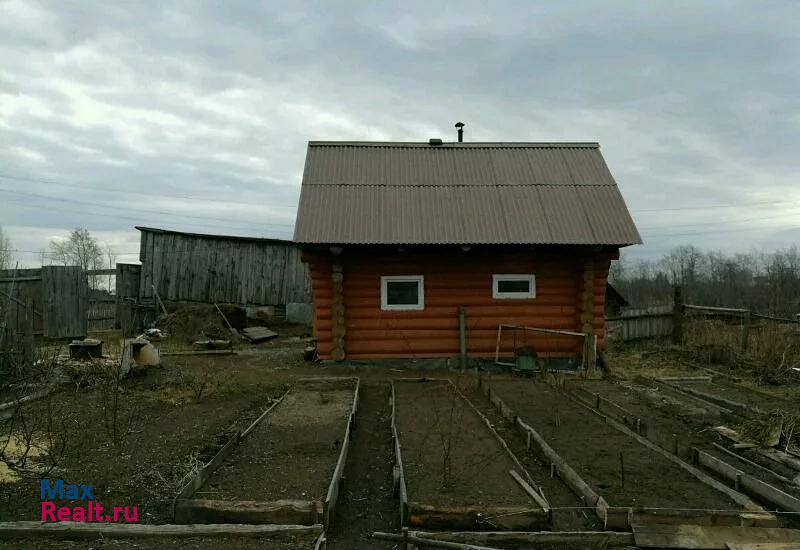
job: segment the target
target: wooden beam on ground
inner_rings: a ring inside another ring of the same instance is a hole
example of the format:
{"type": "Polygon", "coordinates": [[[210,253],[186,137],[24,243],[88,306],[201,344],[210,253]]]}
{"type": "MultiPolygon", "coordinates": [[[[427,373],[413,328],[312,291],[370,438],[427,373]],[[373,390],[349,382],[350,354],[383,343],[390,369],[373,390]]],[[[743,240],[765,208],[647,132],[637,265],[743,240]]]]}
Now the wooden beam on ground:
{"type": "Polygon", "coordinates": [[[160,352],[160,357],[173,356],[198,356],[215,355],[220,356],[231,355],[235,355],[238,353],[233,350],[189,350],[183,351],[160,352]]]}
{"type": "Polygon", "coordinates": [[[427,529],[501,530],[505,529],[517,531],[524,530],[537,530],[547,528],[549,524],[549,513],[539,508],[530,508],[515,506],[500,506],[496,507],[474,506],[441,507],[409,502],[408,521],[409,526],[427,529]]]}
{"type": "Polygon", "coordinates": [[[409,543],[417,545],[422,548],[440,548],[460,550],[502,550],[496,548],[451,542],[419,537],[406,532],[402,534],[374,532],[372,538],[389,541],[400,542],[403,550],[407,549],[409,543]]]}
{"type": "Polygon", "coordinates": [[[402,448],[398,432],[396,426],[396,397],[394,381],[391,381],[391,429],[394,446],[395,461],[398,472],[398,489],[400,513],[400,527],[405,526],[408,518],[408,498],[402,456],[402,448]]]}
{"type": "Polygon", "coordinates": [[[13,538],[47,537],[58,538],[102,538],[119,539],[164,537],[173,538],[196,537],[254,537],[280,539],[284,540],[306,535],[314,535],[322,531],[322,524],[306,526],[296,525],[208,524],[176,525],[172,524],[153,525],[147,524],[64,522],[49,522],[21,521],[19,522],[0,522],[0,539],[13,538]]]}
{"type": "Polygon", "coordinates": [[[360,379],[356,378],[353,400],[344,435],[342,441],[340,452],[324,502],[324,524],[327,531],[332,527],[335,517],[335,510],[341,488],[342,480],[353,430],[355,426],[355,418],[357,411],[359,399],[360,379]]]}
{"type": "Polygon", "coordinates": [[[474,531],[440,532],[411,531],[409,535],[431,540],[446,541],[463,544],[490,545],[495,544],[504,548],[528,548],[539,545],[580,545],[585,548],[590,547],[604,548],[630,546],[634,545],[634,538],[632,533],[627,533],[608,531],[577,531],[573,532],[545,531],[532,532],[524,531],[490,531],[486,532],[474,531]]]}
{"type": "MultiPolygon", "coordinates": [[[[524,422],[494,393],[489,385],[485,383],[482,386],[484,393],[493,405],[505,416],[513,418],[514,425],[528,438],[528,447],[530,448],[532,443],[536,444],[539,450],[539,454],[545,457],[550,463],[562,481],[578,496],[582,498],[587,506],[595,507],[600,499],[599,495],[569,466],[565,460],[558,455],[535,429],[524,422]]],[[[600,521],[606,521],[603,516],[600,521]]]]}
{"type": "Polygon", "coordinates": [[[291,391],[291,387],[275,402],[266,409],[251,425],[242,432],[241,439],[247,437],[272,411],[274,409],[278,406],[291,391]]]}
{"type": "Polygon", "coordinates": [[[574,402],[603,418],[608,425],[629,436],[681,468],[692,475],[700,481],[722,493],[735,502],[750,511],[763,511],[764,509],[745,495],[728,487],[691,465],[685,462],[679,457],[663,449],[654,443],[632,431],[622,424],[596,410],[571,394],[566,394],[574,402]]]}
{"type": "Polygon", "coordinates": [[[699,449],[695,448],[693,452],[698,461],[699,465],[734,483],[739,490],[783,511],[800,513],[800,500],[758,479],[699,449]]]}
{"type": "Polygon", "coordinates": [[[509,473],[512,477],[528,496],[541,506],[544,511],[549,511],[550,506],[547,500],[533,487],[529,484],[514,470],[510,470],[509,473]]]}
{"type": "Polygon", "coordinates": [[[494,428],[489,420],[461,391],[451,380],[448,380],[450,386],[456,393],[483,422],[489,431],[498,442],[515,465],[526,475],[527,483],[513,469],[510,473],[517,482],[523,481],[520,485],[523,489],[543,510],[547,511],[550,509],[550,505],[539,485],[535,483],[528,471],[521,463],[502,437],[494,428]],[[529,493],[527,489],[532,489],[529,493]]]}
{"type": "MultiPolygon", "coordinates": [[[[733,410],[743,414],[753,413],[760,414],[764,414],[764,411],[756,407],[708,393],[691,388],[680,386],[679,389],[684,392],[727,409],[733,410]]],[[[659,378],[658,381],[668,384],[673,387],[676,387],[676,384],[663,378],[659,378]]]]}
{"type": "Polygon", "coordinates": [[[193,499],[177,500],[175,511],[176,521],[183,523],[210,523],[275,524],[312,526],[321,523],[323,514],[321,501],[281,500],[270,502],[209,500],[193,499]]]}
{"type": "Polygon", "coordinates": [[[761,528],[726,526],[671,525],[657,524],[642,525],[634,524],[633,529],[634,536],[637,547],[650,548],[712,549],[726,550],[729,543],[771,543],[775,542],[786,543],[790,542],[795,543],[800,542],[800,530],[775,528],[761,528]]]}

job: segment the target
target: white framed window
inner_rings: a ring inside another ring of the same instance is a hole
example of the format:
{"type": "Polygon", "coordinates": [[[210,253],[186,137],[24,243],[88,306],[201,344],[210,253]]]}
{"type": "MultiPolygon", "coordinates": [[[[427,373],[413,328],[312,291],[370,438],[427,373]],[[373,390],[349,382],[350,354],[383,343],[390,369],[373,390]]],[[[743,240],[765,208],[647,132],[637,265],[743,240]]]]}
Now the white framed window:
{"type": "Polygon", "coordinates": [[[531,274],[493,274],[492,296],[496,299],[530,299],[536,297],[535,280],[535,275],[531,274]]]}
{"type": "Polygon", "coordinates": [[[420,275],[406,275],[404,276],[381,276],[381,310],[424,310],[424,276],[420,275]]]}

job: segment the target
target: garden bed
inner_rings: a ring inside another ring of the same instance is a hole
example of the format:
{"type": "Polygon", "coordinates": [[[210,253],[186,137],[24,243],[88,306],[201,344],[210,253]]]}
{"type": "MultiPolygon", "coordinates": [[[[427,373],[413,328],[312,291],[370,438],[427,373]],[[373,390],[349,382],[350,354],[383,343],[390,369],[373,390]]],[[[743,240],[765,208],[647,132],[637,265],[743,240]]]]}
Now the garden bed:
{"type": "Polygon", "coordinates": [[[408,524],[416,527],[493,529],[514,528],[533,528],[547,522],[547,514],[521,488],[509,473],[519,468],[479,416],[459,394],[449,381],[394,381],[395,421],[402,457],[403,474],[408,497],[408,524]]]}
{"type": "Polygon", "coordinates": [[[218,459],[218,464],[207,467],[209,479],[190,495],[182,494],[176,503],[176,520],[182,523],[283,523],[307,525],[322,523],[327,499],[331,497],[330,491],[338,492],[338,481],[349,441],[350,424],[358,394],[358,381],[352,378],[320,378],[300,380],[265,417],[234,440],[218,459]],[[336,473],[336,483],[331,482],[336,473]]]}
{"type": "Polygon", "coordinates": [[[568,397],[542,382],[516,380],[491,382],[491,390],[526,423],[533,427],[566,462],[612,507],[631,507],[717,510],[741,510],[742,507],[725,495],[703,483],[673,462],[609,425],[590,411],[571,401],[568,397]]]}

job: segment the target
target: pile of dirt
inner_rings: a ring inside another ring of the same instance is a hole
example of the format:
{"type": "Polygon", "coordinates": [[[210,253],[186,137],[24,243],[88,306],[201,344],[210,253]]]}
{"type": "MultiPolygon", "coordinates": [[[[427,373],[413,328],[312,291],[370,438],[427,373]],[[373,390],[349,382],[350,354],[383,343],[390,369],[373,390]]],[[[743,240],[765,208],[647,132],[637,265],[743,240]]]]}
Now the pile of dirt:
{"type": "MultiPolygon", "coordinates": [[[[213,304],[192,304],[171,307],[172,312],[158,318],[157,327],[166,332],[169,338],[190,343],[201,339],[224,340],[231,339],[232,335],[223,317],[213,304]]],[[[237,329],[245,328],[247,324],[246,312],[243,308],[232,305],[218,305],[230,325],[237,329]]]]}

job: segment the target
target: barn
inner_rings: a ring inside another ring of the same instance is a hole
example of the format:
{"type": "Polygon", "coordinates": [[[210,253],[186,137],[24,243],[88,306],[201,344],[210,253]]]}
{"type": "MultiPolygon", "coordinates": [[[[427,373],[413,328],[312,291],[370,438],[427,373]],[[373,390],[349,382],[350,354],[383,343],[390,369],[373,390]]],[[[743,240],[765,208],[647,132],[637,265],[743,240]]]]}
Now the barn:
{"type": "Polygon", "coordinates": [[[392,142],[309,142],[294,235],[310,271],[315,312],[314,327],[320,358],[332,360],[471,356],[475,358],[514,354],[521,340],[497,337],[499,324],[543,330],[525,332],[525,344],[544,357],[576,356],[603,345],[605,290],[610,262],[618,257],[620,248],[642,241],[597,143],[451,143],[432,140],[420,143],[392,142]]]}

